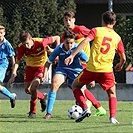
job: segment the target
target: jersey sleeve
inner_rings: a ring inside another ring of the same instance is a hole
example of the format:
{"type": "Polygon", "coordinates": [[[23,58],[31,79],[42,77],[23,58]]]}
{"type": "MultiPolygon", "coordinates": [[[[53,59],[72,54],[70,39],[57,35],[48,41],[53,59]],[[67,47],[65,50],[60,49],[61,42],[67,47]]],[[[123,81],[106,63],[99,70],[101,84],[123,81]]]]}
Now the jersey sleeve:
{"type": "Polygon", "coordinates": [[[8,42],[7,49],[8,52],[10,57],[13,56],[15,56],[15,53],[13,48],[11,44],[8,42]]]}
{"type": "Polygon", "coordinates": [[[43,38],[42,41],[44,47],[46,47],[51,44],[53,43],[53,41],[52,37],[46,37],[48,38],[43,38]]]}
{"type": "Polygon", "coordinates": [[[119,44],[118,42],[117,52],[120,53],[124,53],[125,52],[124,47],[122,40],[120,40],[119,44]]]}
{"type": "Polygon", "coordinates": [[[17,48],[17,54],[16,58],[19,60],[24,56],[24,52],[25,50],[22,44],[19,44],[17,48]]]}
{"type": "Polygon", "coordinates": [[[50,55],[48,59],[48,62],[51,63],[53,62],[58,55],[59,51],[59,47],[58,45],[50,55]]]}
{"type": "Polygon", "coordinates": [[[86,62],[90,59],[88,57],[82,49],[79,53],[79,57],[81,61],[86,62]]]}
{"type": "Polygon", "coordinates": [[[91,30],[87,28],[84,26],[80,26],[79,29],[82,34],[86,37],[87,37],[91,30]]]}
{"type": "Polygon", "coordinates": [[[94,40],[96,36],[96,28],[92,28],[92,29],[89,33],[87,37],[88,37],[92,40],[94,40]]]}

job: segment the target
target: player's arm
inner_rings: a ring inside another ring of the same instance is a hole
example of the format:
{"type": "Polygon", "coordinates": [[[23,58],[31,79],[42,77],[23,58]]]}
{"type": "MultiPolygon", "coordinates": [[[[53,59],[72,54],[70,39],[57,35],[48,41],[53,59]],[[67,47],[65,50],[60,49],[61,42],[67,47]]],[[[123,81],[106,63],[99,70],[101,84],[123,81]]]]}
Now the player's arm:
{"type": "Polygon", "coordinates": [[[44,71],[42,79],[42,82],[45,82],[47,74],[48,71],[50,66],[54,61],[55,59],[58,55],[59,52],[58,49],[59,51],[58,47],[56,47],[49,57],[47,61],[44,66],[44,71]]]}
{"type": "Polygon", "coordinates": [[[45,82],[47,74],[48,71],[51,64],[49,61],[47,61],[44,66],[44,74],[43,72],[42,82],[45,82]]]}
{"type": "Polygon", "coordinates": [[[12,75],[16,77],[17,75],[17,70],[19,66],[20,60],[16,59],[16,61],[13,67],[12,74],[12,75]]]}
{"type": "Polygon", "coordinates": [[[87,37],[91,30],[84,26],[80,26],[79,28],[80,32],[85,36],[83,37],[87,37]]]}
{"type": "MultiPolygon", "coordinates": [[[[12,71],[15,63],[15,58],[13,54],[10,58],[11,58],[12,69],[12,71]]],[[[11,83],[10,78],[7,83],[7,88],[9,88],[11,84],[10,81],[11,83]]]]}
{"type": "Polygon", "coordinates": [[[60,37],[58,36],[52,36],[53,42],[53,43],[56,42],[56,46],[60,44],[60,37]]]}
{"type": "Polygon", "coordinates": [[[14,55],[12,56],[11,57],[12,69],[15,63],[15,59],[14,55]]]}
{"type": "Polygon", "coordinates": [[[65,59],[65,63],[66,65],[70,65],[73,61],[73,59],[77,53],[85,47],[86,44],[87,46],[89,42],[95,39],[96,33],[96,28],[92,28],[92,31],[91,29],[87,36],[78,46],[72,53],[69,57],[65,59]]]}
{"type": "Polygon", "coordinates": [[[85,52],[82,50],[79,52],[80,56],[80,60],[84,62],[88,62],[89,59],[85,52]]]}
{"type": "MultiPolygon", "coordinates": [[[[58,36],[52,36],[53,43],[52,41],[53,44],[55,41],[55,45],[58,46],[60,43],[60,37],[58,36]]],[[[50,53],[52,53],[54,49],[53,49],[48,46],[47,47],[47,51],[50,53]]]]}
{"type": "Polygon", "coordinates": [[[83,49],[86,44],[92,40],[88,37],[86,37],[77,47],[72,53],[70,56],[65,59],[65,63],[66,65],[70,65],[73,61],[73,59],[78,52],[83,49]]]}
{"type": "Polygon", "coordinates": [[[116,71],[120,71],[123,67],[123,66],[126,61],[126,56],[124,50],[125,52],[124,47],[122,40],[120,40],[120,42],[118,44],[117,52],[118,52],[120,59],[120,61],[117,65],[116,63],[115,69],[116,71]]]}
{"type": "Polygon", "coordinates": [[[10,87],[13,82],[14,82],[15,78],[17,75],[17,70],[19,66],[19,63],[20,61],[16,59],[16,61],[13,66],[12,70],[12,74],[10,79],[9,80],[7,84],[8,87],[10,87]]]}
{"type": "Polygon", "coordinates": [[[120,62],[116,64],[115,69],[117,71],[121,71],[125,62],[126,62],[126,58],[125,53],[118,53],[120,57],[120,62]]]}

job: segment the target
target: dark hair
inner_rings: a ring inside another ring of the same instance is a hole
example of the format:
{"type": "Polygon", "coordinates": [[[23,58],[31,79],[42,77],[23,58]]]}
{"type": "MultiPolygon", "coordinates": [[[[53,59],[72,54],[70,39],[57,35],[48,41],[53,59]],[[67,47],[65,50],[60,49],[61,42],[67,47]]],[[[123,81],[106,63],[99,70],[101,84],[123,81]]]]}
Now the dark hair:
{"type": "Polygon", "coordinates": [[[5,32],[5,27],[2,25],[0,25],[0,30],[4,30],[5,32]]]}
{"type": "Polygon", "coordinates": [[[73,18],[75,17],[75,13],[71,11],[67,11],[64,13],[64,17],[68,17],[73,18]]]}
{"type": "Polygon", "coordinates": [[[21,42],[25,42],[29,36],[30,37],[31,37],[30,33],[27,31],[22,31],[22,33],[21,31],[19,35],[19,39],[21,42]]]}
{"type": "Polygon", "coordinates": [[[107,24],[114,24],[114,23],[116,20],[116,14],[112,11],[105,11],[107,12],[103,13],[102,17],[104,22],[107,24]]]}
{"type": "Polygon", "coordinates": [[[64,32],[64,39],[70,38],[71,39],[75,39],[75,34],[70,30],[68,30],[64,32]]]}

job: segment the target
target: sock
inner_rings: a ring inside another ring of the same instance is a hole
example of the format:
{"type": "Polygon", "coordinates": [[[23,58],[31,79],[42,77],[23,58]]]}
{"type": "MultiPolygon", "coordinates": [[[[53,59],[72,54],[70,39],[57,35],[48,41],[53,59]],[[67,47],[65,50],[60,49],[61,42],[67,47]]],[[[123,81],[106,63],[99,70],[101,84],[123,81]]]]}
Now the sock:
{"type": "Polygon", "coordinates": [[[14,97],[14,96],[6,87],[2,86],[2,90],[0,92],[11,99],[15,98],[14,97]]]}
{"type": "Polygon", "coordinates": [[[113,117],[117,116],[116,115],[117,102],[117,98],[115,97],[110,97],[109,100],[109,106],[110,114],[110,118],[113,117]]]}
{"type": "Polygon", "coordinates": [[[37,91],[37,95],[38,99],[44,99],[44,97],[43,93],[37,90],[36,93],[37,91]]]}
{"type": "Polygon", "coordinates": [[[56,97],[56,92],[52,92],[50,89],[48,96],[48,97],[47,110],[46,108],[47,112],[47,114],[51,114],[52,112],[52,111],[56,97]]]}
{"type": "Polygon", "coordinates": [[[81,90],[81,89],[78,88],[74,90],[73,93],[76,100],[80,106],[84,109],[88,108],[86,102],[85,98],[81,90]]]}
{"type": "Polygon", "coordinates": [[[93,105],[96,109],[100,107],[101,107],[100,103],[99,103],[91,92],[87,89],[84,90],[84,95],[85,95],[87,99],[91,101],[93,105]]]}
{"type": "Polygon", "coordinates": [[[31,99],[30,102],[30,112],[32,113],[36,113],[36,111],[37,99],[31,99]]]}

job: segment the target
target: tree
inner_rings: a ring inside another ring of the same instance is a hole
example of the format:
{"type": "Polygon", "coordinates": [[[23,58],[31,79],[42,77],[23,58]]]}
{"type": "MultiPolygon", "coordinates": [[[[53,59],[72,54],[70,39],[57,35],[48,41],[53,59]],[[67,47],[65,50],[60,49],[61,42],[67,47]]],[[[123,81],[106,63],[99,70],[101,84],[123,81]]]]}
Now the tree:
{"type": "MultiPolygon", "coordinates": [[[[7,32],[6,36],[13,46],[16,51],[17,44],[18,45],[19,44],[19,40],[18,38],[20,31],[24,30],[28,30],[33,37],[45,37],[55,35],[60,35],[64,32],[63,15],[66,10],[71,10],[75,12],[76,6],[74,0],[0,0],[0,5],[1,3],[2,7],[0,7],[0,16],[2,16],[1,19],[5,18],[6,18],[7,21],[4,23],[6,28],[6,32],[7,32]]],[[[21,64],[18,70],[18,71],[23,73],[24,68],[25,64],[23,60],[22,60],[21,64]]],[[[3,20],[0,20],[0,21],[1,22],[3,20]]]]}
{"type": "Polygon", "coordinates": [[[2,26],[4,21],[3,18],[3,10],[0,4],[0,23],[2,26]]]}
{"type": "MultiPolygon", "coordinates": [[[[116,32],[120,35],[123,41],[125,49],[125,52],[127,60],[125,66],[126,67],[129,63],[133,63],[133,55],[132,57],[133,53],[133,17],[126,18],[122,16],[118,16],[117,23],[115,27],[116,32]]],[[[117,59],[118,61],[118,55],[116,55],[115,61],[118,62],[117,59]]]]}
{"type": "MultiPolygon", "coordinates": [[[[132,34],[133,28],[132,29],[133,25],[133,18],[131,17],[128,18],[128,19],[122,16],[117,16],[117,23],[114,27],[115,31],[120,35],[124,44],[126,57],[127,60],[122,70],[123,71],[117,72],[115,72],[116,81],[120,83],[122,83],[126,82],[126,76],[125,69],[129,63],[132,63],[133,65],[133,32],[132,34]]],[[[117,53],[115,57],[114,64],[115,64],[119,62],[119,58],[117,53]]]]}

